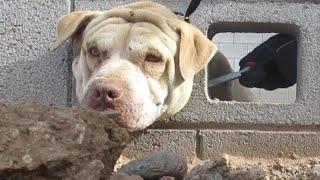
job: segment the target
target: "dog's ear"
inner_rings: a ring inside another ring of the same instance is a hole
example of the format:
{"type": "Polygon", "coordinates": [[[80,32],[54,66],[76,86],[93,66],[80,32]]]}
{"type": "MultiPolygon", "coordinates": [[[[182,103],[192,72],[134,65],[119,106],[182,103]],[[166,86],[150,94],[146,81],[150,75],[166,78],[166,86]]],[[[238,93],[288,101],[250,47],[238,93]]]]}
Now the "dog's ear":
{"type": "Polygon", "coordinates": [[[57,39],[52,48],[50,49],[52,50],[56,49],[58,47],[69,38],[76,38],[76,36],[79,36],[90,21],[101,13],[101,11],[78,11],[70,13],[69,13],[61,17],[60,18],[57,22],[57,39]]]}
{"type": "Polygon", "coordinates": [[[182,81],[192,77],[193,76],[207,65],[210,60],[211,60],[218,49],[216,45],[211,41],[198,29],[192,25],[179,20],[169,23],[172,28],[180,35],[179,54],[179,69],[182,77],[182,81]]]}

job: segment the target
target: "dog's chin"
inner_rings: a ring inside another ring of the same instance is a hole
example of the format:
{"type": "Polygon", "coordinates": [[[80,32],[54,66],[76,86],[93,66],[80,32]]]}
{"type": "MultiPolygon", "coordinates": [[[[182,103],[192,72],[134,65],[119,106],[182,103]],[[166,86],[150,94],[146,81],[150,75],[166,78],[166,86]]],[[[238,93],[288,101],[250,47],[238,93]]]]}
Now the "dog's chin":
{"type": "MultiPolygon", "coordinates": [[[[142,130],[146,129],[146,128],[154,123],[156,119],[156,114],[147,116],[144,114],[142,109],[138,108],[123,108],[117,107],[114,109],[107,109],[102,111],[100,110],[94,110],[96,111],[103,115],[112,119],[118,124],[122,127],[126,128],[130,132],[142,130]]],[[[85,106],[87,108],[92,109],[91,107],[85,106]]]]}
{"type": "Polygon", "coordinates": [[[155,120],[155,119],[140,117],[130,115],[126,115],[126,113],[124,112],[119,111],[110,109],[104,111],[100,111],[100,113],[104,114],[112,119],[118,124],[122,127],[126,128],[129,131],[137,131],[142,130],[146,128],[152,124],[155,120]]]}
{"type": "Polygon", "coordinates": [[[126,111],[116,111],[120,113],[114,118],[115,122],[119,124],[121,126],[126,128],[130,131],[137,131],[145,129],[152,124],[155,120],[155,118],[143,116],[142,114],[132,114],[130,110],[127,109],[126,111]]]}

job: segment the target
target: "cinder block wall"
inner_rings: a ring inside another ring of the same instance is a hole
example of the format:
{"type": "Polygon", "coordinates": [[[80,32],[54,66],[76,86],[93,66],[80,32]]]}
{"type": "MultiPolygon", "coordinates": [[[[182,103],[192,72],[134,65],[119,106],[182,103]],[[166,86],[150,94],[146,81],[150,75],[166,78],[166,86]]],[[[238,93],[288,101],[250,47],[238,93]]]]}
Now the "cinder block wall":
{"type": "MultiPolygon", "coordinates": [[[[211,101],[207,95],[206,88],[205,70],[200,72],[196,77],[192,97],[186,107],[179,113],[173,117],[157,123],[145,132],[126,149],[125,154],[129,157],[135,157],[159,149],[176,151],[188,157],[196,157],[204,159],[216,157],[224,153],[254,157],[270,157],[289,156],[294,153],[301,156],[318,156],[320,152],[320,136],[319,132],[320,112],[320,62],[320,6],[318,0],[267,0],[263,1],[255,0],[203,0],[198,9],[191,17],[191,21],[212,39],[215,34],[221,32],[290,32],[298,37],[298,69],[297,100],[291,104],[242,103],[211,101]]],[[[95,1],[83,0],[46,1],[42,2],[34,0],[23,1],[0,1],[0,99],[10,102],[15,102],[24,99],[32,99],[61,106],[70,106],[75,103],[72,92],[73,88],[70,66],[70,60],[72,56],[72,49],[70,42],[52,53],[48,50],[55,38],[55,23],[58,17],[70,11],[90,9],[106,9],[134,1],[100,0],[95,1]]],[[[159,0],[159,2],[170,7],[176,11],[184,12],[189,4],[185,1],[159,0]]]]}

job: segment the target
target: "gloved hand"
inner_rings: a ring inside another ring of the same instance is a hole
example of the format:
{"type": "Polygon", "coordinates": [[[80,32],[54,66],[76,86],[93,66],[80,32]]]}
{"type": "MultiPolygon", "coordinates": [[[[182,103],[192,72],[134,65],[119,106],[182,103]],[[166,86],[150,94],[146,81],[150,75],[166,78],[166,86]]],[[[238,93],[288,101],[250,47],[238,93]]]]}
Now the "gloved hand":
{"type": "Polygon", "coordinates": [[[254,67],[248,72],[243,74],[239,79],[239,81],[243,86],[250,87],[262,88],[268,90],[273,90],[277,88],[285,88],[293,85],[296,83],[297,69],[297,42],[293,36],[284,34],[277,34],[264,42],[243,58],[241,59],[239,64],[241,69],[242,69],[248,66],[254,67]]]}

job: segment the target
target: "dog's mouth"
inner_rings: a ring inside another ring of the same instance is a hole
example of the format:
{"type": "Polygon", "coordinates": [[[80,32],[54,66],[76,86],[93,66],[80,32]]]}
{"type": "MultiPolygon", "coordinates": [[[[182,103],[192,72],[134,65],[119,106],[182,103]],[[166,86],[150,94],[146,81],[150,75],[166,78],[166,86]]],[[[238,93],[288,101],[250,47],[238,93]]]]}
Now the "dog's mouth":
{"type": "Polygon", "coordinates": [[[111,119],[122,127],[123,127],[130,131],[136,131],[144,129],[148,126],[147,122],[154,122],[155,118],[148,117],[144,117],[143,114],[143,110],[140,108],[135,107],[138,105],[131,107],[127,107],[130,105],[124,105],[116,106],[114,108],[110,108],[100,111],[102,110],[96,111],[98,112],[106,117],[111,119]]]}
{"type": "Polygon", "coordinates": [[[112,109],[107,109],[104,111],[99,111],[100,114],[109,117],[107,118],[116,119],[121,113],[119,111],[112,109]]]}

